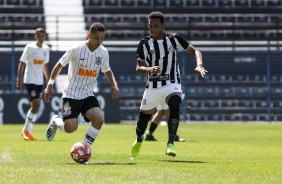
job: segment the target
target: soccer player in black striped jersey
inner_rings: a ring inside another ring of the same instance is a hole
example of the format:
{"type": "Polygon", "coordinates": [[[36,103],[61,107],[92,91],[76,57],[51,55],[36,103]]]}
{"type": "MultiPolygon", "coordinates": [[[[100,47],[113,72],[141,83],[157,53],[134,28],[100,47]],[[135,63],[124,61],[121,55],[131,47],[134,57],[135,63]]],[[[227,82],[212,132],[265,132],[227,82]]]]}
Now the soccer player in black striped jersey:
{"type": "Polygon", "coordinates": [[[67,133],[71,133],[77,130],[78,126],[78,117],[80,112],[86,121],[87,122],[92,122],[85,136],[84,143],[92,146],[92,144],[98,135],[104,122],[104,118],[98,101],[94,93],[94,90],[97,85],[97,79],[100,71],[102,71],[108,81],[111,85],[111,95],[114,100],[118,98],[120,93],[119,88],[109,64],[109,54],[107,49],[102,44],[105,37],[105,28],[102,23],[96,22],[91,25],[88,34],[88,40],[73,46],[62,56],[52,70],[48,84],[45,90],[44,96],[45,102],[50,102],[50,99],[53,93],[53,85],[55,79],[65,65],[69,64],[68,75],[62,95],[63,102],[62,113],[62,118],[57,115],[53,116],[46,131],[46,138],[50,141],[52,141],[56,133],[57,128],[67,133]]]}
{"type": "Polygon", "coordinates": [[[136,133],[137,137],[132,146],[130,156],[134,159],[140,151],[144,138],[144,134],[151,117],[161,100],[164,99],[170,110],[170,114],[168,122],[168,140],[166,148],[166,154],[169,156],[176,156],[176,152],[174,146],[174,142],[179,123],[179,112],[182,94],[180,74],[180,67],[177,58],[177,51],[185,50],[195,56],[196,62],[196,66],[195,71],[199,76],[204,77],[207,72],[203,66],[201,51],[198,50],[191,44],[179,35],[175,33],[167,33],[163,30],[165,26],[164,21],[164,15],[160,12],[153,12],[148,15],[148,26],[150,33],[150,35],[142,39],[139,44],[136,52],[137,56],[136,73],[147,74],[148,78],[144,93],[141,102],[139,119],[138,119],[136,127],[136,133]]]}

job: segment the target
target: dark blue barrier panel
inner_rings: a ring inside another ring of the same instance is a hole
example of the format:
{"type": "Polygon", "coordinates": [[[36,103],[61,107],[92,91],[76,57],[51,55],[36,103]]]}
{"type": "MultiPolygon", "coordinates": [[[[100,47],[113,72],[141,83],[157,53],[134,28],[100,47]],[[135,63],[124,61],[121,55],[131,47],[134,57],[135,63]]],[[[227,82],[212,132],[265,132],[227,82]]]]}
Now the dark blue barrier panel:
{"type": "MultiPolygon", "coordinates": [[[[29,97],[25,94],[0,94],[0,124],[24,124],[25,118],[30,105],[29,97]]],[[[120,119],[119,114],[119,100],[112,100],[111,94],[107,93],[96,94],[96,96],[99,101],[102,110],[104,114],[106,124],[107,123],[119,123],[120,119]]],[[[61,94],[54,94],[50,102],[51,103],[47,103],[42,100],[40,109],[37,115],[38,117],[36,123],[43,124],[48,124],[51,117],[55,114],[61,115],[61,94]]],[[[85,123],[84,119],[79,115],[79,123],[85,123]]]]}

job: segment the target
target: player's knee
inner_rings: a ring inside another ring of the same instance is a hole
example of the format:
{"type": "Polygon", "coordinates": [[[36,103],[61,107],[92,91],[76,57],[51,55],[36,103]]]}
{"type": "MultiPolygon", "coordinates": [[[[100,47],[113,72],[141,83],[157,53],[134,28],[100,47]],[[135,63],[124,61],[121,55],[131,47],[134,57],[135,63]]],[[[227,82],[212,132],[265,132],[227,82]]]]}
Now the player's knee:
{"type": "Polygon", "coordinates": [[[182,100],[180,99],[182,98],[177,95],[174,95],[173,97],[172,95],[168,101],[168,105],[170,110],[170,115],[169,119],[179,120],[179,116],[180,106],[182,100]]]}
{"type": "Polygon", "coordinates": [[[173,95],[173,97],[172,95],[168,101],[168,105],[170,109],[179,109],[181,102],[182,101],[180,96],[176,95],[173,95]]]}
{"type": "Polygon", "coordinates": [[[65,123],[64,129],[66,133],[72,133],[76,131],[78,127],[78,123],[70,122],[72,123],[65,123]]]}
{"type": "Polygon", "coordinates": [[[33,113],[37,113],[40,107],[40,100],[36,99],[34,99],[33,101],[32,99],[31,108],[31,112],[33,113]]]}

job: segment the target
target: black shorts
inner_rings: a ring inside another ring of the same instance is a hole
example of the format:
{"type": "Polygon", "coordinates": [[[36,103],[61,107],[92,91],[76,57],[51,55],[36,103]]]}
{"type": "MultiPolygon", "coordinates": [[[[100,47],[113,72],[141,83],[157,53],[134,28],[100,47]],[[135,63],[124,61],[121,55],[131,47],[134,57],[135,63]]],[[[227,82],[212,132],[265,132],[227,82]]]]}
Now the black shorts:
{"type": "Polygon", "coordinates": [[[79,114],[81,113],[84,118],[86,122],[90,122],[90,121],[85,115],[88,110],[95,107],[100,107],[99,103],[96,97],[94,96],[90,96],[85,99],[79,100],[77,100],[69,98],[63,98],[62,108],[62,112],[63,120],[75,118],[78,118],[79,114]]]}
{"type": "Polygon", "coordinates": [[[42,97],[42,91],[43,85],[29,84],[24,84],[28,92],[30,99],[31,102],[33,99],[40,98],[42,97]]]}

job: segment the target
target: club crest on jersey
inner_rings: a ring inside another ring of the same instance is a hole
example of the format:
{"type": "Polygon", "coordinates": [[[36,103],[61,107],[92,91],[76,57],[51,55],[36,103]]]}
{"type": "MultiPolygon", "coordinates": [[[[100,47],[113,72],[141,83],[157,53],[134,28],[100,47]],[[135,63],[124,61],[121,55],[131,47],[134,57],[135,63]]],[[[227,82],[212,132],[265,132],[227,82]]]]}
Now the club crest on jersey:
{"type": "Polygon", "coordinates": [[[68,101],[63,105],[63,116],[65,117],[71,115],[71,108],[68,101]]]}
{"type": "Polygon", "coordinates": [[[95,62],[97,65],[100,65],[102,61],[102,57],[98,56],[97,55],[95,62]]]}

